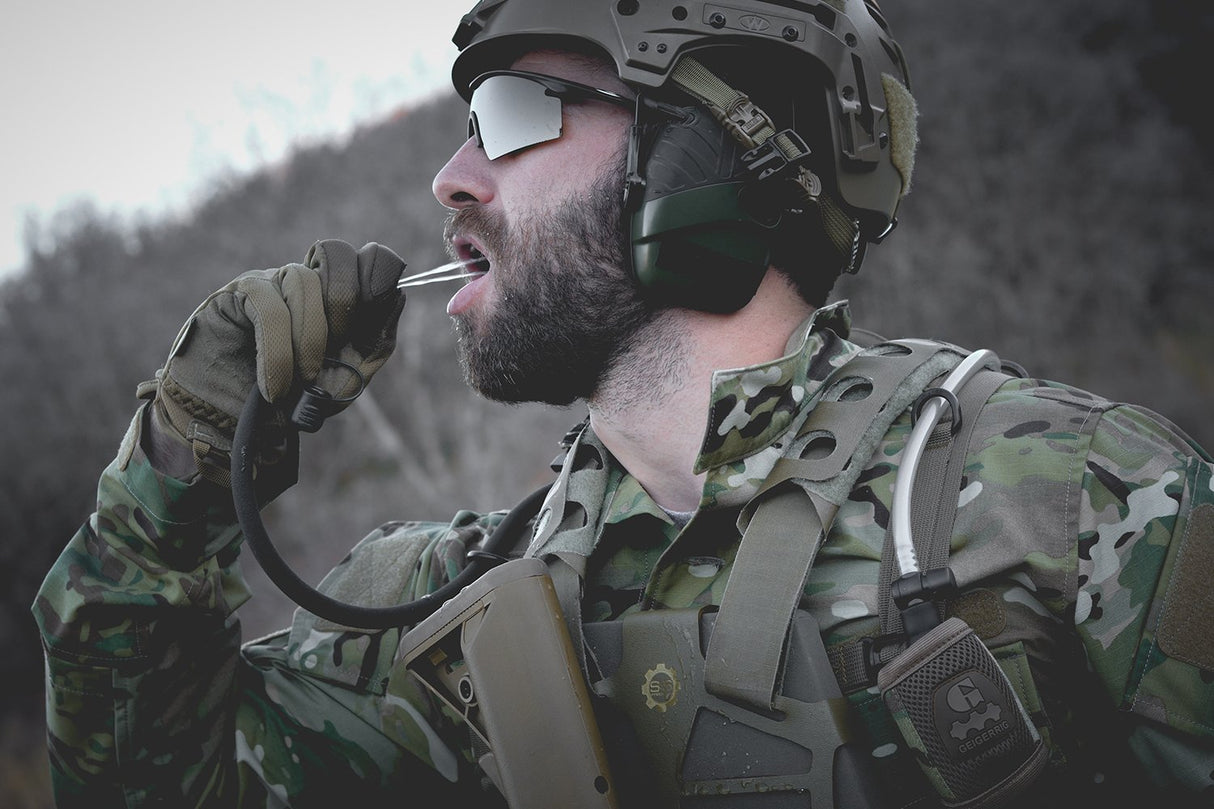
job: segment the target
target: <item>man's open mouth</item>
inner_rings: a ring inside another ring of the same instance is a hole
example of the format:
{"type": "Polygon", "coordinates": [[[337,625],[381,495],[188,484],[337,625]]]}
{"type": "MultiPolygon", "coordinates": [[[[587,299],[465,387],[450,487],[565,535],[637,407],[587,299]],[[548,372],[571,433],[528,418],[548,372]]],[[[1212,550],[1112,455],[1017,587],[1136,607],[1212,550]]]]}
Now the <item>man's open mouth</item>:
{"type": "Polygon", "coordinates": [[[396,284],[399,289],[455,280],[474,280],[486,274],[490,268],[490,260],[482,251],[468,240],[455,244],[455,251],[457,258],[453,261],[435,268],[401,278],[396,284]]]}
{"type": "Polygon", "coordinates": [[[460,241],[456,247],[457,256],[464,265],[464,270],[474,278],[486,274],[491,268],[490,260],[477,245],[470,241],[460,241]]]}

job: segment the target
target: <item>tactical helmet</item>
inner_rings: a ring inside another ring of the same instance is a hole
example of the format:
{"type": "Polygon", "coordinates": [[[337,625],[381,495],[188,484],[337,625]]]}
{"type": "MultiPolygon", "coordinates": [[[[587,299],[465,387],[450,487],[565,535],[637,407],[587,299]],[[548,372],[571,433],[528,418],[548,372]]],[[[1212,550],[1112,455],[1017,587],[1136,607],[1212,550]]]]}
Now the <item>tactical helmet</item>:
{"type": "Polygon", "coordinates": [[[916,139],[915,109],[904,59],[874,0],[482,0],[462,19],[453,39],[460,52],[451,71],[456,90],[467,99],[475,79],[486,71],[504,68],[525,51],[539,49],[594,50],[611,58],[621,79],[638,94],[637,121],[631,136],[625,193],[634,273],[639,283],[659,301],[711,311],[736,311],[752,297],[780,240],[812,229],[834,248],[837,261],[826,289],[839,272],[858,270],[867,243],[879,242],[892,228],[901,198],[909,188],[916,139]],[[802,99],[797,110],[769,112],[749,100],[795,96],[802,99]]]}

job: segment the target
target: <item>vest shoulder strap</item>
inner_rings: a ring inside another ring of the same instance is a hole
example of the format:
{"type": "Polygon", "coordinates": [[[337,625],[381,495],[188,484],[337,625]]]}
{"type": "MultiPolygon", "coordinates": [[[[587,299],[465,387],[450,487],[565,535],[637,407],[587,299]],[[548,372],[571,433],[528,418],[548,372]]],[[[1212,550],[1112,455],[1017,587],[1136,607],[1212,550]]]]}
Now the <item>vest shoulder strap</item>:
{"type": "MultiPolygon", "coordinates": [[[[1012,376],[1003,372],[986,369],[979,372],[958,392],[956,410],[938,425],[927,445],[917,471],[911,508],[911,523],[916,555],[923,571],[936,570],[947,565],[961,482],[970,441],[981,410],[989,398],[1012,376]]],[[[867,638],[832,647],[829,652],[842,689],[846,694],[876,684],[875,667],[897,654],[903,645],[895,641],[903,631],[900,611],[894,606],[890,584],[898,576],[892,531],[887,529],[878,584],[878,601],[882,642],[874,644],[872,639],[867,638]]],[[[943,618],[944,604],[940,603],[937,608],[943,618]]]]}
{"type": "Polygon", "coordinates": [[[821,398],[815,402],[798,434],[799,452],[779,463],[738,519],[743,536],[727,582],[706,655],[705,686],[709,693],[761,712],[773,709],[789,628],[810,570],[840,505],[845,501],[876,446],[896,418],[915,401],[932,380],[959,364],[962,354],[948,344],[923,341],[901,341],[875,345],[835,371],[822,386],[821,398]]]}

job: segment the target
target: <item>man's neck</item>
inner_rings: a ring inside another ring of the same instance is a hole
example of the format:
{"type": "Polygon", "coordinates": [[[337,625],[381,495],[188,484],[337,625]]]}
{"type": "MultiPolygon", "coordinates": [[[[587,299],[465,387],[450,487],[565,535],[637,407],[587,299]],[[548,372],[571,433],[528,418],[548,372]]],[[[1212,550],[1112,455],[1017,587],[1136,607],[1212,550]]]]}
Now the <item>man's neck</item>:
{"type": "Polygon", "coordinates": [[[693,471],[704,437],[711,400],[713,372],[719,369],[739,368],[780,358],[792,332],[814,310],[801,301],[784,277],[769,270],[753,301],[736,313],[721,315],[684,310],[668,310],[641,333],[612,369],[589,405],[592,429],[614,456],[642,485],[659,506],[674,511],[690,511],[699,506],[705,474],[693,471]]]}

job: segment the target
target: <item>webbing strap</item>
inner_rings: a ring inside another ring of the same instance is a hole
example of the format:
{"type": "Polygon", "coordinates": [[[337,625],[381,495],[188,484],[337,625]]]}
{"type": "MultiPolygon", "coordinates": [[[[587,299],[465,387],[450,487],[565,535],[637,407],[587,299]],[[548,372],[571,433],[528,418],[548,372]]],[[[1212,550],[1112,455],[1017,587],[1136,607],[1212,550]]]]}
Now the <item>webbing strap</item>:
{"type": "Polygon", "coordinates": [[[962,415],[961,427],[952,438],[952,447],[946,466],[934,474],[940,480],[935,484],[937,493],[933,498],[931,488],[921,500],[918,509],[912,501],[912,529],[923,537],[923,548],[916,551],[925,571],[947,565],[951,538],[967,451],[980,411],[990,397],[1010,376],[1001,372],[982,370],[957,393],[959,408],[962,415]],[[933,503],[939,504],[935,509],[930,508],[933,503]]]}
{"type": "Polygon", "coordinates": [[[705,685],[709,693],[764,712],[772,708],[779,689],[778,677],[789,626],[825,531],[833,520],[837,506],[813,497],[796,485],[789,485],[770,495],[755,513],[734,562],[706,654],[705,685]],[[806,539],[790,536],[788,528],[795,525],[806,539]],[[727,620],[741,614],[746,620],[727,620]]]}
{"type": "MultiPolygon", "coordinates": [[[[931,536],[930,517],[938,512],[943,494],[945,474],[950,459],[952,419],[941,422],[934,430],[920,460],[911,507],[911,531],[914,541],[915,555],[924,571],[937,568],[947,561],[947,538],[943,560],[938,549],[924,538],[931,536]],[[933,506],[929,509],[925,507],[928,502],[933,506]]],[[[892,582],[898,575],[897,553],[893,536],[892,517],[884,540],[878,583],[878,612],[882,636],[903,632],[900,612],[894,605],[890,594],[892,582]]],[[[892,658],[901,648],[901,644],[880,649],[877,654],[881,660],[892,658]]],[[[848,675],[871,679],[868,660],[861,660],[861,669],[848,675]]]]}
{"type": "Polygon", "coordinates": [[[774,706],[790,620],[800,600],[808,574],[840,505],[847,497],[878,442],[895,418],[911,404],[930,380],[959,363],[959,354],[942,344],[908,341],[874,348],[847,363],[822,384],[823,399],[814,405],[799,432],[802,457],[781,459],[738,520],[744,533],[728,578],[706,656],[704,683],[709,693],[761,712],[768,711],[774,706]]]}
{"type": "MultiPolygon", "coordinates": [[[[961,425],[956,435],[952,434],[953,420],[943,421],[933,434],[920,461],[911,506],[911,523],[916,555],[924,572],[947,565],[961,479],[964,471],[967,451],[979,413],[989,397],[1010,377],[1006,374],[985,369],[976,374],[957,394],[961,425]]],[[[844,694],[875,684],[875,675],[865,652],[865,638],[827,649],[844,694]]],[[[890,587],[897,568],[892,534],[887,528],[878,584],[878,609],[882,636],[893,636],[902,632],[901,615],[892,602],[890,587]]],[[[875,649],[878,660],[883,661],[895,656],[902,647],[899,643],[875,649]]]]}
{"type": "MultiPolygon", "coordinates": [[[[911,502],[911,524],[916,556],[923,572],[947,566],[961,480],[965,464],[967,450],[980,411],[988,398],[1009,376],[999,372],[984,370],[975,375],[957,394],[961,425],[956,435],[952,434],[953,421],[944,422],[937,428],[922,457],[914,484],[914,496],[911,502]]],[[[892,534],[887,531],[878,591],[882,634],[900,633],[903,629],[900,612],[893,607],[889,587],[896,574],[892,534]]],[[[886,652],[888,656],[897,650],[891,646],[886,652]]]]}
{"type": "MultiPolygon", "coordinates": [[[[747,95],[731,87],[693,58],[684,56],[677,63],[671,73],[671,79],[702,101],[724,127],[747,148],[752,148],[763,143],[776,132],[774,124],[768,115],[752,103],[747,95]]],[[[779,143],[782,149],[789,144],[779,143]]]]}

